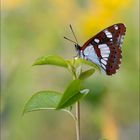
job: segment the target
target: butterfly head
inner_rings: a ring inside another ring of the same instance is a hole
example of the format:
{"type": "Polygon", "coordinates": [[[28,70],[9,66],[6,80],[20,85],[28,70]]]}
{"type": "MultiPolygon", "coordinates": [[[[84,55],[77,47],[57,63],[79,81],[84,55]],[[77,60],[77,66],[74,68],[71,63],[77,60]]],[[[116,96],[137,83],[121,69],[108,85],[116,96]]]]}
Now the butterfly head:
{"type": "Polygon", "coordinates": [[[75,49],[79,56],[80,56],[80,47],[81,49],[80,45],[76,44],[75,45],[75,49]]]}
{"type": "Polygon", "coordinates": [[[80,45],[76,44],[75,43],[75,48],[78,53],[80,50],[80,45]]]}

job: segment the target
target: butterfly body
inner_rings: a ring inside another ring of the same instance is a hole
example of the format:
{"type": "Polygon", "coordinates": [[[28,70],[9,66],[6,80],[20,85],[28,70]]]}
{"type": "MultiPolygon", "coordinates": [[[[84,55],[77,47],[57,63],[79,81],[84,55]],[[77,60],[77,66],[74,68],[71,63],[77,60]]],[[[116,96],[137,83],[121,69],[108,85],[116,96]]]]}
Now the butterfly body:
{"type": "Polygon", "coordinates": [[[96,35],[91,38],[81,47],[77,44],[76,43],[75,47],[78,53],[78,56],[84,59],[91,61],[96,64],[99,65],[106,74],[109,75],[115,74],[117,69],[119,69],[119,65],[121,64],[122,52],[121,48],[123,40],[126,30],[125,25],[121,23],[117,23],[119,24],[115,24],[103,30],[96,35]]]}

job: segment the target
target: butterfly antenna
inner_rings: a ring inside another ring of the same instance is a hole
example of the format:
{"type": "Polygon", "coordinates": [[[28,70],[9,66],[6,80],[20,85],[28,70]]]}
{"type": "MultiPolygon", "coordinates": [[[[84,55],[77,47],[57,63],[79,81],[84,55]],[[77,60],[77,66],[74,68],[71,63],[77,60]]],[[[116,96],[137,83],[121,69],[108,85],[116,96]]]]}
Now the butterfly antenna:
{"type": "Polygon", "coordinates": [[[76,44],[78,43],[66,37],[63,38],[65,39],[76,44]]]}
{"type": "Polygon", "coordinates": [[[75,34],[71,25],[70,24],[70,28],[75,39],[78,45],[78,41],[75,34]]]}

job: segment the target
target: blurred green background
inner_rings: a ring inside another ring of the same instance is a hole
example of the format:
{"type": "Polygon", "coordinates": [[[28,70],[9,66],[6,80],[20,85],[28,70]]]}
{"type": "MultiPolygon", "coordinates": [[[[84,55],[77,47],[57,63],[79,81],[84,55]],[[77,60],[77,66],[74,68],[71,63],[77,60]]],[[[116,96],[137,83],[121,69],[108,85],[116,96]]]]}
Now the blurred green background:
{"type": "Polygon", "coordinates": [[[101,138],[107,138],[110,140],[138,140],[138,110],[139,98],[138,91],[139,85],[138,81],[139,71],[138,61],[139,55],[138,51],[139,31],[138,27],[139,15],[138,9],[139,4],[138,0],[111,0],[59,0],[2,0],[1,19],[1,52],[1,111],[1,136],[2,140],[75,140],[75,125],[73,120],[67,113],[59,111],[41,111],[29,113],[24,116],[21,115],[25,103],[33,93],[41,90],[50,89],[58,91],[63,91],[71,80],[72,80],[65,69],[51,66],[40,66],[33,67],[31,66],[36,58],[48,54],[56,54],[70,60],[76,53],[73,45],[62,38],[65,36],[71,38],[73,37],[69,28],[69,24],[72,24],[78,39],[81,45],[88,39],[104,28],[116,23],[122,22],[126,24],[127,30],[122,49],[123,53],[123,57],[121,67],[117,74],[111,77],[97,73],[95,74],[84,83],[86,87],[90,89],[90,93],[81,103],[81,126],[82,140],[98,140],[101,138]]]}

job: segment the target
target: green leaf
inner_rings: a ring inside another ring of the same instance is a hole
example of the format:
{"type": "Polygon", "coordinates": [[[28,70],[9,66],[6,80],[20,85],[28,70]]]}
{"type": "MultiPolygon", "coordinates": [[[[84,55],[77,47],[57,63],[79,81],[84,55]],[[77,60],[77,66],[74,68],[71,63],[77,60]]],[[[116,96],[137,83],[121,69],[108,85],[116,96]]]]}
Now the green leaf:
{"type": "Polygon", "coordinates": [[[68,69],[67,67],[68,71],[73,75],[73,77],[77,76],[75,74],[75,68],[73,64],[73,60],[66,60],[66,61],[68,65],[68,69]]]}
{"type": "Polygon", "coordinates": [[[80,80],[83,80],[91,76],[95,71],[95,69],[89,69],[89,70],[82,72],[79,77],[80,80]]]}
{"type": "Polygon", "coordinates": [[[39,58],[35,61],[33,65],[54,65],[62,67],[66,67],[67,69],[68,66],[67,61],[66,61],[62,58],[59,56],[50,55],[48,56],[44,56],[39,58]]]}
{"type": "Polygon", "coordinates": [[[74,103],[82,98],[88,93],[86,92],[88,91],[84,92],[81,92],[80,89],[80,85],[81,81],[77,79],[77,80],[72,81],[68,87],[67,88],[62,97],[58,106],[57,105],[57,109],[60,109],[65,108],[74,104],[74,103]],[[86,93],[85,95],[84,93],[85,93],[86,93]]]}
{"type": "Polygon", "coordinates": [[[57,106],[60,101],[62,94],[54,91],[41,91],[35,94],[29,99],[24,108],[23,114],[24,113],[29,112],[37,110],[48,109],[56,109],[57,106]]]}
{"type": "Polygon", "coordinates": [[[63,105],[72,97],[77,94],[80,90],[80,82],[81,84],[80,80],[77,79],[77,80],[72,81],[68,87],[66,89],[63,95],[57,108],[58,109],[62,108],[63,105]]]}
{"type": "Polygon", "coordinates": [[[75,63],[78,65],[82,65],[81,64],[90,66],[100,71],[101,71],[99,66],[92,62],[88,60],[80,58],[76,58],[78,59],[75,59],[75,63]]]}
{"type": "Polygon", "coordinates": [[[76,70],[76,77],[79,77],[82,71],[82,66],[80,65],[76,70]]]}

